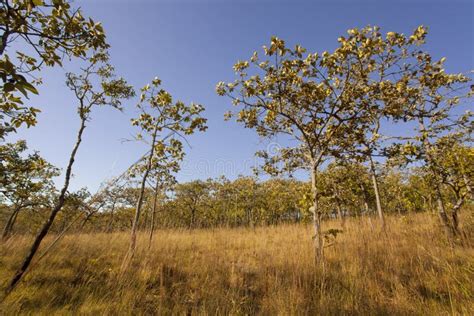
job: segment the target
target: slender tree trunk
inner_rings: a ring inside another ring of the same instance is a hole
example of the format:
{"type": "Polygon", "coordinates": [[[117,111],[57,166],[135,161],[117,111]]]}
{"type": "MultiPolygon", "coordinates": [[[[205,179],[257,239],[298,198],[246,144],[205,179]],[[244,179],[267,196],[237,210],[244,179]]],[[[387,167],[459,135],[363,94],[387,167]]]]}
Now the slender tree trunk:
{"type": "Polygon", "coordinates": [[[367,201],[367,200],[364,199],[364,208],[365,212],[367,215],[368,217],[370,214],[370,210],[369,205],[367,201]]]}
{"type": "Polygon", "coordinates": [[[341,203],[340,195],[338,190],[335,185],[334,187],[335,195],[337,214],[338,212],[338,216],[341,222],[341,226],[344,230],[345,226],[345,218],[342,210],[341,203]]]}
{"type": "Polygon", "coordinates": [[[112,228],[114,217],[115,206],[116,202],[114,201],[112,205],[111,211],[110,218],[106,231],[108,233],[110,233],[112,230],[112,228]]]}
{"type": "Polygon", "coordinates": [[[435,208],[433,204],[433,199],[432,194],[429,194],[428,197],[428,206],[430,210],[430,211],[433,215],[435,213],[434,208],[435,208]]]}
{"type": "Polygon", "coordinates": [[[398,191],[397,194],[398,201],[397,202],[397,211],[400,217],[402,214],[402,208],[404,208],[404,206],[402,200],[402,194],[401,192],[397,190],[398,191]]]}
{"type": "Polygon", "coordinates": [[[436,184],[436,198],[438,206],[438,214],[442,223],[449,241],[452,245],[454,243],[454,239],[455,233],[454,228],[450,220],[445,206],[440,187],[436,184]]]}
{"type": "Polygon", "coordinates": [[[4,228],[2,235],[2,240],[4,240],[8,239],[11,234],[12,230],[17,218],[17,216],[21,209],[21,205],[19,205],[15,207],[8,220],[4,228]]]}
{"type": "Polygon", "coordinates": [[[191,209],[191,214],[190,227],[188,228],[193,229],[195,226],[195,215],[196,211],[194,207],[192,208],[191,209]]]}
{"type": "Polygon", "coordinates": [[[459,222],[458,213],[464,202],[465,196],[466,195],[461,195],[458,191],[456,194],[457,203],[452,207],[451,216],[451,217],[453,228],[453,230],[455,234],[459,235],[461,232],[459,228],[459,222]]]}
{"type": "Polygon", "coordinates": [[[369,195],[366,189],[362,183],[359,183],[359,186],[363,194],[364,199],[363,200],[364,207],[365,213],[368,217],[370,221],[371,225],[372,224],[370,218],[370,214],[369,199],[369,195]]]}
{"type": "Polygon", "coordinates": [[[372,222],[372,218],[371,217],[369,205],[367,199],[367,195],[364,200],[364,204],[365,212],[367,215],[368,221],[372,232],[374,230],[374,226],[372,222]]]}
{"type": "Polygon", "coordinates": [[[324,251],[323,253],[324,248],[322,232],[322,213],[319,207],[319,199],[317,185],[317,167],[313,165],[311,176],[311,186],[313,202],[312,210],[313,216],[314,235],[315,253],[315,261],[319,264],[323,264],[324,256],[324,251]]]}
{"type": "Polygon", "coordinates": [[[151,217],[150,233],[149,238],[149,243],[148,248],[150,248],[152,242],[155,225],[155,217],[157,205],[158,195],[160,187],[159,181],[158,179],[155,187],[153,205],[151,217]]]}
{"type": "Polygon", "coordinates": [[[81,230],[83,230],[86,224],[89,220],[94,214],[95,213],[89,213],[89,215],[88,213],[82,222],[81,225],[81,230]]]}
{"type": "Polygon", "coordinates": [[[342,210],[341,206],[338,202],[336,207],[337,209],[338,216],[341,222],[341,226],[344,230],[345,226],[345,217],[342,210]]]}
{"type": "Polygon", "coordinates": [[[474,200],[474,192],[472,188],[471,183],[466,173],[463,173],[463,179],[465,183],[467,192],[468,192],[472,200],[474,200]]]}
{"type": "MultiPolygon", "coordinates": [[[[447,236],[450,243],[453,244],[454,240],[455,233],[453,225],[447,213],[444,202],[441,190],[441,185],[438,180],[438,174],[433,166],[433,160],[430,154],[431,145],[427,137],[424,137],[422,141],[423,148],[426,154],[426,161],[431,172],[434,178],[435,184],[435,188],[436,198],[438,206],[438,213],[441,221],[443,225],[447,236]]],[[[419,125],[420,131],[424,132],[426,131],[424,123],[422,119],[419,119],[419,125]]]]}
{"type": "Polygon", "coordinates": [[[66,171],[64,184],[62,189],[61,189],[59,197],[48,218],[37,235],[22,263],[20,267],[16,272],[5,291],[6,295],[7,295],[13,290],[27,270],[32,260],[40,246],[42,241],[47,234],[54,221],[56,216],[63,206],[65,201],[65,197],[68,189],[75,157],[82,140],[82,135],[86,126],[85,123],[87,118],[81,118],[81,124],[77,135],[77,139],[70,156],[66,171]]]}
{"type": "Polygon", "coordinates": [[[250,227],[251,225],[251,217],[250,208],[247,208],[246,211],[246,217],[247,227],[250,227]]]}
{"type": "Polygon", "coordinates": [[[141,226],[141,230],[145,230],[148,226],[148,219],[150,211],[151,211],[149,207],[148,202],[144,210],[143,211],[143,218],[141,226]]]}
{"type": "Polygon", "coordinates": [[[422,201],[423,205],[423,210],[426,210],[427,208],[427,200],[425,196],[421,195],[420,195],[423,202],[422,201]]]}
{"type": "Polygon", "coordinates": [[[376,172],[374,163],[372,159],[372,157],[370,157],[370,165],[372,181],[375,194],[376,202],[377,213],[382,226],[382,229],[385,230],[385,221],[381,203],[380,194],[377,176],[376,177],[376,172]]]}
{"type": "Polygon", "coordinates": [[[157,129],[155,128],[152,139],[151,148],[146,167],[142,180],[140,188],[139,195],[136,206],[134,219],[132,224],[131,239],[128,253],[126,259],[123,264],[128,265],[127,259],[131,259],[133,256],[135,251],[136,245],[137,229],[138,231],[139,220],[142,207],[145,188],[147,179],[152,166],[152,162],[153,158],[157,134],[157,129]]]}

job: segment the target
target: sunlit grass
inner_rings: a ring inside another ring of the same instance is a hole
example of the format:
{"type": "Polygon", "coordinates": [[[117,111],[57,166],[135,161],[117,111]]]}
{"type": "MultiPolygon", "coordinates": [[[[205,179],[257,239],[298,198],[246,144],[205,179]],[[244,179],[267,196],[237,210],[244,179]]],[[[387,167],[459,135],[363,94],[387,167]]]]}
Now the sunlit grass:
{"type": "MultiPolygon", "coordinates": [[[[266,314],[270,315],[305,314],[418,314],[422,315],[472,314],[474,310],[474,249],[467,244],[473,232],[472,219],[464,215],[465,245],[450,248],[434,215],[423,214],[400,218],[389,218],[389,230],[386,235],[373,228],[366,219],[350,219],[345,232],[337,236],[336,243],[326,249],[326,264],[324,270],[314,264],[311,226],[287,225],[252,229],[176,230],[157,231],[149,251],[146,233],[140,234],[138,251],[130,267],[124,274],[120,274],[120,266],[128,245],[129,233],[68,235],[28,273],[25,279],[0,307],[3,314],[23,313],[138,314],[266,314]]],[[[18,236],[0,246],[0,280],[4,286],[21,259],[30,241],[27,237],[18,236]]],[[[337,221],[325,222],[326,228],[340,228],[337,221]]]]}

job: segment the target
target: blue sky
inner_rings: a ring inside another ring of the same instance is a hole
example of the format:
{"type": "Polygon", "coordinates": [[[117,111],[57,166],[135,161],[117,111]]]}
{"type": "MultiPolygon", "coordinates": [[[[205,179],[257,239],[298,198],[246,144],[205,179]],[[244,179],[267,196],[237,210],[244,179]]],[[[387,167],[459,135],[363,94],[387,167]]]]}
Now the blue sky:
{"type": "MultiPolygon", "coordinates": [[[[228,81],[233,79],[232,65],[239,59],[247,59],[274,35],[286,40],[291,45],[300,44],[310,51],[333,50],[337,44],[337,38],[351,28],[377,24],[384,32],[393,31],[409,33],[420,24],[430,26],[427,48],[436,58],[447,57],[446,70],[452,72],[474,70],[473,1],[467,1],[283,1],[150,1],[132,0],[128,1],[82,0],[74,3],[82,8],[85,15],[103,23],[111,48],[112,61],[117,71],[138,89],[157,76],[162,79],[164,88],[171,92],[175,99],[204,104],[209,127],[208,132],[190,137],[191,148],[187,148],[186,160],[178,177],[180,181],[218,176],[222,174],[234,179],[238,174],[249,174],[254,163],[254,152],[269,144],[257,137],[255,133],[233,122],[225,122],[222,115],[232,107],[228,99],[216,96],[214,88],[218,81],[228,81]]],[[[97,109],[87,129],[74,166],[71,190],[86,186],[95,191],[102,180],[121,173],[146,151],[142,144],[122,141],[131,138],[136,130],[130,126],[130,120],[135,114],[136,99],[125,103],[124,113],[106,109],[97,109]]],[[[41,95],[30,100],[42,109],[37,127],[21,130],[8,140],[26,139],[31,149],[39,150],[44,157],[56,166],[64,168],[74,141],[79,122],[75,112],[74,100],[64,83],[64,72],[75,68],[73,63],[66,63],[64,69],[49,69],[41,74],[45,84],[39,88],[41,95]]]]}

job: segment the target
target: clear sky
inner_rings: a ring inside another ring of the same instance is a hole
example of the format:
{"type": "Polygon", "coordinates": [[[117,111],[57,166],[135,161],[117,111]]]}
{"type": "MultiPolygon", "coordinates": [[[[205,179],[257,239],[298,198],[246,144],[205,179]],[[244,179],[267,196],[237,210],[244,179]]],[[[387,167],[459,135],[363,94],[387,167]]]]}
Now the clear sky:
{"type": "MultiPolygon", "coordinates": [[[[311,51],[333,50],[336,46],[338,38],[350,28],[376,24],[385,32],[392,31],[409,33],[420,24],[429,26],[428,49],[436,58],[447,57],[446,70],[452,72],[474,70],[473,1],[448,0],[444,1],[354,1],[208,1],[82,0],[74,3],[82,8],[85,15],[103,23],[111,48],[112,63],[116,66],[117,73],[123,76],[138,89],[157,76],[162,79],[164,88],[171,92],[175,99],[204,104],[209,127],[208,131],[190,137],[191,148],[187,148],[187,158],[178,177],[181,181],[225,175],[232,179],[241,174],[249,174],[254,163],[253,152],[268,145],[257,137],[254,131],[245,129],[236,123],[223,121],[223,114],[232,108],[229,100],[215,95],[216,82],[233,80],[232,66],[238,59],[247,59],[274,35],[286,40],[290,45],[299,44],[311,51]]],[[[144,145],[122,141],[137,132],[130,126],[130,118],[135,115],[136,99],[125,103],[124,113],[98,108],[87,128],[74,166],[71,190],[86,186],[93,192],[104,179],[121,173],[145,152],[144,145]]],[[[31,100],[41,108],[38,125],[30,129],[22,129],[8,140],[26,139],[31,149],[39,150],[46,159],[58,167],[65,168],[79,122],[74,107],[74,100],[64,83],[64,71],[75,67],[67,62],[64,69],[47,70],[42,75],[45,84],[40,87],[40,96],[31,100]]]]}

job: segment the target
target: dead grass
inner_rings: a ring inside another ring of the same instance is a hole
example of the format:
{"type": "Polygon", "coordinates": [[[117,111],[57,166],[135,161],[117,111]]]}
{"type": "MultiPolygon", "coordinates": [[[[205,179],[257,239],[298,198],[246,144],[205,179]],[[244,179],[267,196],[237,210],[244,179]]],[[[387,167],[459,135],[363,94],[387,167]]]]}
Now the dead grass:
{"type": "MultiPolygon", "coordinates": [[[[138,251],[129,270],[121,277],[119,269],[128,245],[129,233],[68,235],[29,273],[25,279],[0,307],[3,314],[160,314],[229,314],[302,315],[330,314],[413,315],[472,315],[474,311],[474,249],[469,246],[450,248],[441,232],[436,216],[425,214],[400,218],[389,218],[389,231],[387,235],[372,230],[365,218],[348,220],[346,231],[337,236],[337,243],[326,249],[327,262],[324,271],[314,265],[310,226],[291,225],[250,229],[181,230],[158,231],[148,253],[146,234],[140,235],[138,251]]],[[[0,282],[4,285],[21,259],[30,241],[28,237],[15,237],[0,246],[0,282]]],[[[474,231],[471,218],[465,218],[464,230],[468,233],[467,242],[474,231]]],[[[340,228],[337,221],[325,223],[327,228],[340,228]]]]}

